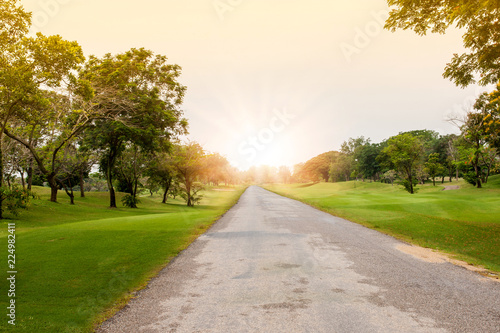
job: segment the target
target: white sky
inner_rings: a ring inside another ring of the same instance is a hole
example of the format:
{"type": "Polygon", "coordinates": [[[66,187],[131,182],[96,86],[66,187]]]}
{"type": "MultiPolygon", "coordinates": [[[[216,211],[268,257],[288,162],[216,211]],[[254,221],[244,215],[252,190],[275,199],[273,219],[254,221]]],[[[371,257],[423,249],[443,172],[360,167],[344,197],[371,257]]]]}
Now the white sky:
{"type": "Polygon", "coordinates": [[[189,139],[200,142],[207,150],[221,153],[242,170],[257,164],[291,166],[324,152],[339,149],[342,142],[350,137],[366,136],[377,143],[403,130],[430,129],[445,134],[458,131],[444,119],[451,113],[461,111],[484,88],[472,87],[461,89],[442,77],[443,70],[452,55],[463,51],[460,32],[452,31],[445,35],[416,36],[412,31],[392,33],[382,29],[381,18],[388,9],[385,0],[141,0],[21,0],[22,4],[34,14],[33,31],[62,35],[65,39],[79,41],[87,55],[124,52],[133,47],[144,47],[167,56],[170,62],[183,66],[180,82],[188,87],[184,105],[185,114],[190,124],[189,139]],[[288,115],[282,120],[275,114],[288,115]]]}

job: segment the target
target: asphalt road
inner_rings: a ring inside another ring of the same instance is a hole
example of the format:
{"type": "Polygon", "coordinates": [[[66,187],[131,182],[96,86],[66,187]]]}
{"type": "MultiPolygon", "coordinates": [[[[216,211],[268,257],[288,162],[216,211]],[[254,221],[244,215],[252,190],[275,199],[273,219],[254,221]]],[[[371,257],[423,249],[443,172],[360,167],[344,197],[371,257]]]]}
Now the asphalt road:
{"type": "Polygon", "coordinates": [[[345,220],[331,216],[299,202],[285,198],[256,187],[250,187],[235,206],[211,229],[174,260],[123,310],[102,325],[100,332],[357,332],[470,332],[491,333],[500,332],[500,283],[485,278],[478,274],[448,263],[429,263],[398,250],[399,241],[345,220]]]}

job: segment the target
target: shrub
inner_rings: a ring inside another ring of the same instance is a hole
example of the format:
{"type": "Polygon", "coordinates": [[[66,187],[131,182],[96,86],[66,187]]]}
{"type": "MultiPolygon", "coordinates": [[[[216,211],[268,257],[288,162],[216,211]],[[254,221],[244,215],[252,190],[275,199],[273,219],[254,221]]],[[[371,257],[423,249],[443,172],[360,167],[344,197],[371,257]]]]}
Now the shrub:
{"type": "Polygon", "coordinates": [[[37,198],[36,194],[34,192],[27,190],[15,185],[10,188],[8,187],[0,187],[0,201],[2,202],[2,206],[4,207],[15,216],[19,215],[19,210],[28,208],[30,204],[30,200],[37,198]]]}
{"type": "Polygon", "coordinates": [[[464,180],[465,180],[470,184],[476,187],[478,178],[475,172],[473,171],[469,171],[463,175],[464,180]]]}
{"type": "Polygon", "coordinates": [[[122,204],[127,207],[130,208],[137,208],[137,204],[141,203],[140,202],[140,200],[136,197],[129,194],[126,194],[121,200],[122,204]]]}
{"type": "MultiPolygon", "coordinates": [[[[408,179],[405,179],[398,183],[403,186],[404,186],[405,190],[410,193],[411,193],[411,188],[410,183],[408,179]]],[[[416,186],[418,182],[417,179],[413,178],[412,180],[413,184],[413,193],[417,193],[418,189],[414,187],[416,186]]]]}

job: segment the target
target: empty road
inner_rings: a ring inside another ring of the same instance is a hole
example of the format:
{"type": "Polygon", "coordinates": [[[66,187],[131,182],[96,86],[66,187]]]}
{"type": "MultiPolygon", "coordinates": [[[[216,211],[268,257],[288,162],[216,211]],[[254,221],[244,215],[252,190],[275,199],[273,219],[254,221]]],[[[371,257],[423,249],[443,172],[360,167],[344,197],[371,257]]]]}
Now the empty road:
{"type": "Polygon", "coordinates": [[[394,239],[345,220],[324,213],[299,202],[282,197],[257,187],[250,187],[235,206],[209,230],[173,261],[123,310],[102,325],[100,332],[323,332],[406,332],[469,332],[492,333],[500,332],[500,283],[446,262],[434,263],[417,258],[399,250],[406,245],[394,239]]]}

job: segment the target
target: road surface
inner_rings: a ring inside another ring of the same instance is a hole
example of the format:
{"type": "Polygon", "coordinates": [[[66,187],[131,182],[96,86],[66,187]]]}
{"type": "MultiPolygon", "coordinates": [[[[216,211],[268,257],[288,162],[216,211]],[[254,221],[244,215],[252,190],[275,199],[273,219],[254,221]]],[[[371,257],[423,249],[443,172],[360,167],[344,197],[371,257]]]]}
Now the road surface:
{"type": "Polygon", "coordinates": [[[169,264],[128,306],[102,325],[100,332],[347,332],[426,332],[470,332],[491,333],[500,332],[500,283],[449,263],[429,263],[397,249],[404,244],[392,238],[350,222],[324,213],[299,202],[282,197],[258,187],[250,187],[235,206],[212,228],[169,264]]]}

